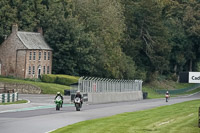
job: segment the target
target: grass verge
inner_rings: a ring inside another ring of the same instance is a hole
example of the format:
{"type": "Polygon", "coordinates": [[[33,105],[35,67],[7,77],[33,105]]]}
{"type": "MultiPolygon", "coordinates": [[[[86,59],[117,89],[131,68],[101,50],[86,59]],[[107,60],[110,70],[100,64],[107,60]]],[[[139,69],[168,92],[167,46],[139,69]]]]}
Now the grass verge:
{"type": "Polygon", "coordinates": [[[165,96],[163,95],[158,93],[151,88],[147,87],[148,86],[143,86],[143,89],[142,87],[143,92],[148,92],[148,97],[146,98],[151,99],[158,98],[162,98],[165,96]]]}
{"type": "Polygon", "coordinates": [[[144,86],[146,86],[150,88],[156,89],[160,90],[159,89],[163,90],[162,89],[166,90],[167,88],[167,90],[180,89],[187,88],[193,86],[193,84],[187,83],[181,83],[175,82],[171,80],[166,80],[158,81],[160,80],[156,80],[152,82],[147,84],[144,84],[144,86]]]}
{"type": "MultiPolygon", "coordinates": [[[[148,92],[148,98],[147,96],[148,99],[163,98],[165,97],[165,94],[160,94],[155,91],[151,88],[144,86],[143,89],[144,92],[148,92]]],[[[179,95],[184,95],[193,94],[197,92],[200,92],[200,88],[199,88],[186,92],[174,95],[171,94],[170,96],[172,97],[181,96],[179,95]]]]}
{"type": "Polygon", "coordinates": [[[4,105],[17,104],[27,103],[29,101],[25,100],[19,100],[15,102],[4,103],[0,103],[0,105],[4,105]]]}
{"type": "Polygon", "coordinates": [[[62,93],[63,94],[65,89],[70,89],[70,87],[68,86],[58,84],[50,83],[37,82],[33,81],[28,81],[20,79],[16,79],[6,78],[0,77],[0,82],[11,83],[26,84],[30,84],[38,87],[41,88],[42,92],[42,94],[56,94],[57,91],[58,93],[58,91],[62,93]]]}
{"type": "Polygon", "coordinates": [[[200,92],[200,88],[199,88],[186,92],[179,94],[182,95],[193,94],[197,92],[200,92]]]}
{"type": "Polygon", "coordinates": [[[200,132],[200,128],[198,128],[198,109],[200,105],[200,100],[194,100],[196,101],[191,101],[172,105],[159,107],[152,109],[141,111],[121,114],[109,117],[92,120],[81,122],[61,128],[52,132],[53,133],[77,133],[75,132],[84,133],[144,133],[148,132],[155,133],[169,133],[167,132],[174,133],[196,133],[200,132]]]}

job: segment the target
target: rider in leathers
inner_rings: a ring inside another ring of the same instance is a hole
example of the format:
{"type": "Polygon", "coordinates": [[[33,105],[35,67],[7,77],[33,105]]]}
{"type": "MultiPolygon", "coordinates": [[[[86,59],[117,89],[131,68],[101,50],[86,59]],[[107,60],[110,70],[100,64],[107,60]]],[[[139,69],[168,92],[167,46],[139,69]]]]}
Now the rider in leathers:
{"type": "Polygon", "coordinates": [[[81,101],[81,107],[83,103],[83,102],[82,98],[83,100],[83,98],[80,92],[81,91],[77,91],[75,96],[76,97],[74,98],[79,97],[81,101]]]}
{"type": "Polygon", "coordinates": [[[57,92],[57,94],[55,98],[56,101],[56,99],[59,95],[62,100],[62,102],[61,106],[62,108],[63,102],[63,97],[60,92],[57,92]]]}

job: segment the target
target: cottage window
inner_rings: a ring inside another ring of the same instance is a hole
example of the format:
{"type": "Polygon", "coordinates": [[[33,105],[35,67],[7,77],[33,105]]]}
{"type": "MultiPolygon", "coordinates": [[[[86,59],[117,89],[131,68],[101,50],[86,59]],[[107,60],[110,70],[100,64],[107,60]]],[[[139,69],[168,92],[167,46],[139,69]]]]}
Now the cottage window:
{"type": "Polygon", "coordinates": [[[33,60],[35,60],[36,56],[36,52],[33,52],[33,60]]]}
{"type": "Polygon", "coordinates": [[[29,66],[29,74],[31,74],[31,66],[29,66]]]}
{"type": "Polygon", "coordinates": [[[32,69],[34,70],[32,70],[32,74],[35,74],[35,67],[34,65],[32,69]]]}
{"type": "Polygon", "coordinates": [[[43,74],[45,74],[45,70],[46,70],[45,66],[43,66],[43,74]]]}
{"type": "Polygon", "coordinates": [[[47,74],[49,74],[49,66],[47,66],[47,74]]]}
{"type": "Polygon", "coordinates": [[[39,53],[39,60],[41,60],[41,50],[39,53]]]}
{"type": "Polygon", "coordinates": [[[46,60],[46,52],[44,52],[44,60],[46,60]]]}
{"type": "Polygon", "coordinates": [[[30,52],[29,56],[29,60],[33,59],[32,58],[32,52],[30,52]]]}
{"type": "Polygon", "coordinates": [[[48,60],[50,60],[50,52],[48,52],[48,60]]]}

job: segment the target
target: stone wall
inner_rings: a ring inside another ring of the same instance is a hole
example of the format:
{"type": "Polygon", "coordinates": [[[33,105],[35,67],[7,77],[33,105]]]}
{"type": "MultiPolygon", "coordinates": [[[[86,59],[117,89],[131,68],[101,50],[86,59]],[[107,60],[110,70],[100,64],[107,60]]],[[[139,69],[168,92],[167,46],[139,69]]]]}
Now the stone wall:
{"type": "MultiPolygon", "coordinates": [[[[1,75],[6,76],[16,76],[16,62],[17,57],[16,58],[17,54],[16,53],[17,49],[26,49],[26,48],[22,43],[17,36],[17,29],[15,29],[9,36],[0,46],[0,54],[1,70],[1,75]]],[[[18,55],[19,58],[23,58],[25,57],[20,57],[20,55],[18,55]]],[[[21,77],[24,78],[24,77],[25,76],[21,77]]]]}
{"type": "Polygon", "coordinates": [[[45,74],[51,74],[52,68],[52,51],[48,50],[27,50],[26,59],[26,67],[25,78],[38,78],[39,70],[40,68],[40,75],[45,74]],[[30,52],[32,53],[32,57],[30,61],[30,58],[29,60],[30,52]],[[33,60],[33,55],[35,51],[35,60],[33,60]],[[35,72],[33,75],[33,65],[35,68],[35,72]],[[39,52],[41,52],[41,57],[39,60],[39,52]],[[47,73],[47,68],[49,65],[49,73],[47,73]],[[31,74],[29,74],[29,66],[31,69],[31,74]],[[44,57],[45,54],[43,53],[46,53],[46,60],[44,57]],[[48,60],[48,52],[50,57],[48,60]],[[44,68],[45,66],[45,70],[44,68]]]}
{"type": "Polygon", "coordinates": [[[16,57],[16,77],[22,78],[26,77],[24,76],[25,74],[25,68],[26,70],[25,65],[25,60],[26,50],[17,50],[16,57]]]}
{"type": "Polygon", "coordinates": [[[18,26],[17,25],[13,25],[12,29],[12,33],[6,39],[1,45],[0,43],[0,58],[1,70],[0,75],[6,76],[10,76],[22,78],[38,78],[38,72],[40,69],[40,74],[47,74],[47,65],[49,68],[49,74],[51,74],[52,68],[52,51],[50,50],[32,50],[30,49],[28,50],[19,38],[17,34],[18,30],[18,26]],[[29,61],[30,52],[32,52],[32,59],[30,60],[29,61]],[[34,61],[33,58],[33,53],[35,53],[36,58],[34,61]],[[39,61],[39,52],[41,52],[41,58],[39,61]],[[31,67],[31,74],[29,74],[29,67],[31,67]],[[35,67],[35,71],[33,74],[33,65],[35,67]],[[44,53],[46,53],[46,59],[44,59],[44,53]],[[49,57],[51,58],[48,58],[48,54],[49,52],[49,57]]]}
{"type": "Polygon", "coordinates": [[[40,88],[29,84],[25,84],[11,83],[6,83],[0,82],[0,87],[5,87],[7,89],[14,89],[14,92],[17,92],[23,94],[41,94],[41,89],[40,88]]]}
{"type": "Polygon", "coordinates": [[[88,93],[88,102],[91,103],[105,103],[116,102],[131,101],[142,100],[143,98],[143,96],[142,91],[133,91],[131,92],[114,92],[98,93],[88,93]]]}

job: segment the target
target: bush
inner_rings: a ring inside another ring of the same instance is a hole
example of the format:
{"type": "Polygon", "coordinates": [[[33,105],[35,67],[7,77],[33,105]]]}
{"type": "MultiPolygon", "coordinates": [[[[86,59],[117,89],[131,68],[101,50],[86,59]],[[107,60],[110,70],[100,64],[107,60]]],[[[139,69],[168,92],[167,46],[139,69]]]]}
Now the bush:
{"type": "Polygon", "coordinates": [[[56,77],[57,79],[56,75],[50,74],[45,74],[43,75],[42,76],[42,82],[52,83],[56,83],[56,77]]]}
{"type": "Polygon", "coordinates": [[[69,86],[71,84],[78,82],[78,80],[72,79],[61,77],[57,77],[56,83],[69,86]]]}
{"type": "Polygon", "coordinates": [[[42,82],[41,81],[41,79],[37,78],[29,79],[31,78],[27,78],[23,80],[28,81],[42,82]]]}
{"type": "Polygon", "coordinates": [[[70,84],[77,83],[79,78],[79,77],[72,76],[66,75],[57,75],[50,74],[46,75],[42,75],[42,80],[43,82],[54,83],[65,85],[69,86],[70,84]]]}
{"type": "Polygon", "coordinates": [[[178,76],[176,74],[172,74],[171,77],[172,80],[176,82],[178,81],[178,76]]]}

